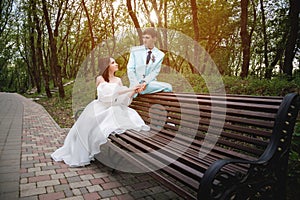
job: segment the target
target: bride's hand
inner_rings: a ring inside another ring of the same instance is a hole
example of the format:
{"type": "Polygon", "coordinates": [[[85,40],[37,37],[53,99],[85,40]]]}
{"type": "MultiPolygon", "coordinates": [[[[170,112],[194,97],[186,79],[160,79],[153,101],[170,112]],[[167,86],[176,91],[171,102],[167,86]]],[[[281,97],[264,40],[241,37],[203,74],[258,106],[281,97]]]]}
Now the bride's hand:
{"type": "Polygon", "coordinates": [[[145,90],[146,86],[146,84],[144,83],[140,84],[139,84],[137,89],[136,92],[139,93],[145,90]]]}
{"type": "Polygon", "coordinates": [[[137,86],[133,87],[135,93],[138,93],[140,91],[141,87],[141,85],[135,85],[137,86]]]}

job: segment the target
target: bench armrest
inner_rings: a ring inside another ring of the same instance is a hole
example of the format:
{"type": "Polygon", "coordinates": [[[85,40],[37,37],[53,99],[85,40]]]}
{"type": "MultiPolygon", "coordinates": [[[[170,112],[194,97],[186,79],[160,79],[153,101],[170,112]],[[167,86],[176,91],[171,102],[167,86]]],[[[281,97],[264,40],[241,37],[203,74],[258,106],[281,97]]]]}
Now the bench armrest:
{"type": "Polygon", "coordinates": [[[227,159],[215,161],[206,171],[200,183],[198,194],[198,199],[247,199],[247,197],[251,197],[250,200],[254,197],[263,197],[271,195],[268,190],[275,181],[273,175],[271,171],[269,171],[270,168],[265,166],[269,162],[261,160],[254,161],[227,159]],[[235,167],[240,166],[240,167],[244,166],[244,171],[242,172],[240,171],[230,172],[230,166],[234,165],[235,167]]]}

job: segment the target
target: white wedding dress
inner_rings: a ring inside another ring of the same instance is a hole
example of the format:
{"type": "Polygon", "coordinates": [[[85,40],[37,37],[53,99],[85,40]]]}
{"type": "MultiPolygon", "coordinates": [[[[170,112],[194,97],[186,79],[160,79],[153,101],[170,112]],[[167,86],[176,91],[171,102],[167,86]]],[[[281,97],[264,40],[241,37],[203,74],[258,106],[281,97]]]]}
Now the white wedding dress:
{"type": "Polygon", "coordinates": [[[90,164],[90,160],[94,160],[94,155],[100,153],[100,145],[106,143],[109,135],[113,133],[118,134],[124,133],[128,129],[133,129],[139,131],[143,130],[145,131],[149,131],[150,127],[146,125],[142,119],[136,111],[128,107],[132,99],[128,97],[129,93],[118,95],[118,91],[127,88],[126,86],[121,86],[116,83],[109,83],[106,82],[98,84],[97,91],[98,98],[87,105],[86,107],[70,130],[64,142],[63,146],[50,155],[56,161],[63,161],[71,167],[76,167],[90,164]]]}

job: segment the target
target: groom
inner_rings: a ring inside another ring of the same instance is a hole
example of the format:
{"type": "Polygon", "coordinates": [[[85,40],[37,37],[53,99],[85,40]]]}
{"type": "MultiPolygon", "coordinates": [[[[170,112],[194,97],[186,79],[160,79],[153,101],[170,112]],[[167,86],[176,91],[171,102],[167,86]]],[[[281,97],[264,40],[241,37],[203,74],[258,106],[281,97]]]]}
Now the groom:
{"type": "Polygon", "coordinates": [[[130,87],[133,87],[137,85],[141,86],[137,93],[143,94],[159,92],[172,92],[172,86],[168,83],[156,81],[156,77],[160,71],[162,62],[164,57],[164,53],[154,46],[157,39],[157,32],[152,28],[148,28],[143,31],[143,41],[144,45],[140,46],[133,47],[131,50],[129,60],[127,66],[127,70],[128,76],[130,83],[130,87]]]}

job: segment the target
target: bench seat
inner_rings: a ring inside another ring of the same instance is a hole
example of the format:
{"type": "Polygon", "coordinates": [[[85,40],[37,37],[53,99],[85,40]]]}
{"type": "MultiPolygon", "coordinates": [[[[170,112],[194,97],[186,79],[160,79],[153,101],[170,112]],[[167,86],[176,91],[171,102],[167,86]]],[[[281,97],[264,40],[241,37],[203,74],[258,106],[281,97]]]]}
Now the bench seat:
{"type": "MultiPolygon", "coordinates": [[[[236,95],[218,95],[179,93],[157,93],[137,96],[133,101],[131,107],[136,110],[151,128],[150,132],[130,130],[122,134],[110,136],[107,144],[102,151],[110,153],[112,167],[120,171],[120,166],[132,165],[132,171],[136,166],[137,172],[147,172],[163,184],[176,192],[185,199],[265,199],[271,199],[275,196],[279,199],[284,199],[287,173],[287,164],[291,139],[299,110],[299,95],[294,93],[289,94],[284,97],[275,97],[236,95]]],[[[103,162],[104,156],[100,156],[98,160],[103,162]]]]}

